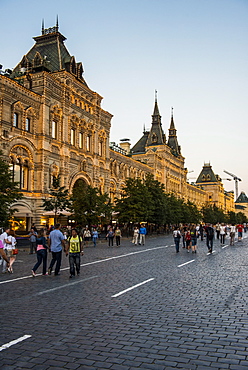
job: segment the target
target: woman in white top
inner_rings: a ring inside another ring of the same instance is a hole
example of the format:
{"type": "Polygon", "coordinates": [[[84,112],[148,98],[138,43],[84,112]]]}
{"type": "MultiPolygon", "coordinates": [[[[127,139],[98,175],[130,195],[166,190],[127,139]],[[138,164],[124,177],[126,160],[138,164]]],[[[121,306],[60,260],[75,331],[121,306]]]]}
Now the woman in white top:
{"type": "Polygon", "coordinates": [[[13,250],[15,249],[16,245],[16,241],[15,234],[14,230],[10,230],[9,232],[8,241],[12,244],[7,244],[7,257],[9,257],[9,261],[10,261],[9,265],[8,270],[9,273],[13,273],[13,267],[12,269],[13,263],[14,263],[16,259],[16,255],[13,255],[13,250]]]}
{"type": "Polygon", "coordinates": [[[138,227],[135,227],[133,232],[133,236],[132,243],[136,245],[137,245],[138,241],[139,231],[138,227]]]}
{"type": "Polygon", "coordinates": [[[234,245],[235,234],[236,228],[234,222],[230,227],[230,245],[234,245]]]}
{"type": "Polygon", "coordinates": [[[220,227],[220,240],[221,244],[223,244],[224,246],[225,240],[226,231],[226,227],[223,222],[220,227]]]}

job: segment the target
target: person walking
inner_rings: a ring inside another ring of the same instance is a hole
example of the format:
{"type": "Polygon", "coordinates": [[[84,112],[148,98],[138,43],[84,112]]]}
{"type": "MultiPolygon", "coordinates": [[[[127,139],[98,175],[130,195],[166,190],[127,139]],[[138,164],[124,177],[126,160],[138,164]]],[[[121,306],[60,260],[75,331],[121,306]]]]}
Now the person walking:
{"type": "Polygon", "coordinates": [[[64,237],[61,231],[60,230],[61,225],[59,223],[55,225],[55,229],[49,234],[48,241],[48,246],[52,253],[52,259],[50,263],[50,265],[48,269],[48,274],[51,275],[53,267],[56,263],[54,275],[56,276],[59,275],[62,257],[62,250],[63,246],[65,249],[65,242],[64,237]]]}
{"type": "Polygon", "coordinates": [[[138,244],[139,232],[139,230],[137,226],[136,226],[133,231],[133,236],[132,243],[136,245],[138,244]]]}
{"type": "MultiPolygon", "coordinates": [[[[8,235],[10,231],[10,228],[8,227],[6,228],[5,228],[3,233],[0,236],[0,240],[2,241],[3,245],[3,251],[6,256],[7,256],[7,248],[8,244],[12,244],[11,243],[8,239],[8,235]]],[[[0,266],[2,263],[2,273],[6,273],[7,272],[6,269],[7,265],[6,260],[7,259],[1,258],[0,262],[0,266]]]]}
{"type": "Polygon", "coordinates": [[[230,227],[230,246],[233,246],[234,245],[235,235],[236,228],[234,223],[232,223],[232,225],[230,227]]]}
{"type": "Polygon", "coordinates": [[[147,230],[144,224],[141,224],[141,226],[139,230],[139,234],[140,238],[139,240],[139,244],[145,245],[145,235],[147,234],[147,230]]]}
{"type": "Polygon", "coordinates": [[[42,275],[46,275],[47,261],[47,251],[48,247],[47,244],[47,240],[44,234],[44,230],[42,229],[40,230],[39,230],[36,241],[36,248],[37,262],[34,266],[32,270],[32,276],[35,277],[36,275],[36,271],[41,264],[43,263],[42,271],[42,275]]]}
{"type": "Polygon", "coordinates": [[[6,266],[9,267],[9,259],[7,257],[6,253],[4,251],[4,245],[1,239],[0,241],[0,255],[1,259],[2,259],[6,262],[6,266]]]}
{"type": "Polygon", "coordinates": [[[238,224],[236,227],[236,228],[238,232],[238,241],[241,241],[242,240],[243,230],[243,225],[242,224],[238,224]]]}
{"type": "Polygon", "coordinates": [[[108,247],[112,247],[111,246],[113,247],[113,242],[115,233],[114,232],[112,227],[110,227],[108,232],[106,236],[107,239],[108,237],[108,247]]]}
{"type": "Polygon", "coordinates": [[[215,230],[216,228],[216,236],[219,241],[220,235],[220,228],[221,224],[220,226],[219,221],[216,225],[215,230]]]}
{"type": "Polygon", "coordinates": [[[30,232],[29,233],[30,246],[30,250],[29,254],[33,254],[34,250],[36,253],[36,239],[38,234],[37,233],[34,229],[35,228],[31,228],[30,232]]]}
{"type": "MultiPolygon", "coordinates": [[[[16,258],[16,254],[14,254],[14,250],[16,247],[17,241],[16,243],[15,232],[14,230],[10,230],[9,232],[8,239],[7,237],[8,241],[12,244],[7,244],[7,257],[8,257],[10,262],[9,264],[8,271],[9,273],[13,273],[13,266],[12,268],[14,261],[15,263],[16,258]]],[[[17,251],[18,253],[18,250],[17,251]]]]}
{"type": "Polygon", "coordinates": [[[220,226],[220,242],[223,246],[225,244],[226,228],[225,224],[223,222],[220,226]]]}
{"type": "Polygon", "coordinates": [[[206,237],[206,243],[208,248],[208,252],[211,254],[213,250],[213,244],[214,234],[214,230],[212,226],[212,224],[207,224],[206,229],[205,227],[206,237]]]}
{"type": "Polygon", "coordinates": [[[188,253],[190,252],[191,244],[191,235],[189,227],[185,233],[185,238],[186,248],[188,253]]]}
{"type": "Polygon", "coordinates": [[[192,253],[196,253],[197,245],[197,241],[198,233],[196,227],[196,225],[192,225],[190,233],[191,235],[191,245],[192,253]]]}
{"type": "Polygon", "coordinates": [[[68,239],[67,241],[66,252],[66,256],[68,256],[68,251],[69,253],[69,258],[70,274],[70,278],[76,277],[75,276],[75,266],[76,268],[77,275],[80,275],[80,255],[84,255],[83,247],[83,243],[82,239],[78,234],[77,230],[74,227],[71,231],[71,235],[68,239]]]}
{"type": "Polygon", "coordinates": [[[116,245],[118,248],[120,245],[121,235],[121,231],[119,227],[117,226],[115,231],[116,245]]]}
{"type": "Polygon", "coordinates": [[[175,231],[174,229],[173,234],[175,244],[176,252],[177,254],[179,251],[179,247],[181,235],[181,233],[178,227],[175,227],[175,231]]]}
{"type": "Polygon", "coordinates": [[[96,247],[96,245],[98,237],[98,232],[95,227],[92,232],[92,238],[94,247],[96,247]]]}
{"type": "Polygon", "coordinates": [[[85,247],[88,247],[90,239],[91,239],[91,233],[87,225],[83,233],[83,235],[85,247]]]}
{"type": "Polygon", "coordinates": [[[200,224],[199,232],[200,232],[201,241],[203,241],[204,235],[204,228],[202,224],[200,224]]]}

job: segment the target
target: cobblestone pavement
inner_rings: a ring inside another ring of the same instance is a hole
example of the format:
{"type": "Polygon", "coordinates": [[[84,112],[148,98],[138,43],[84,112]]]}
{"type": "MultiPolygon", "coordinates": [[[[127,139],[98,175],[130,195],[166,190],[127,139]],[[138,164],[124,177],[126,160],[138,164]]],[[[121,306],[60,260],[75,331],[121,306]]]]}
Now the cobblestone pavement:
{"type": "Polygon", "coordinates": [[[245,233],[245,238],[230,248],[228,239],[223,247],[215,240],[213,255],[207,255],[207,249],[204,241],[199,241],[198,252],[194,255],[181,248],[180,253],[176,254],[171,236],[160,236],[148,238],[145,246],[135,246],[125,239],[120,248],[110,248],[104,243],[95,248],[91,247],[85,249],[80,276],[69,280],[68,259],[63,255],[61,276],[39,276],[32,278],[30,272],[37,257],[21,250],[14,265],[14,275],[0,275],[1,313],[0,352],[1,370],[20,369],[46,370],[51,369],[112,369],[117,370],[150,369],[158,370],[169,369],[248,369],[248,322],[247,293],[248,239],[245,233]],[[19,342],[11,342],[23,339],[19,342]]]}

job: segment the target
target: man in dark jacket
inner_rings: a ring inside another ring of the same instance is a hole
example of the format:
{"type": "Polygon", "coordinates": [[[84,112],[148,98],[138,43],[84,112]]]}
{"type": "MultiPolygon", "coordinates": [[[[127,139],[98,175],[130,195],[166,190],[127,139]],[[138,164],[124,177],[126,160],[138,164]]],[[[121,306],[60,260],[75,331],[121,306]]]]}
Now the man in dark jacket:
{"type": "Polygon", "coordinates": [[[208,249],[209,253],[212,253],[213,247],[214,231],[213,226],[212,228],[212,224],[207,224],[207,226],[205,230],[206,234],[206,242],[208,249]]]}

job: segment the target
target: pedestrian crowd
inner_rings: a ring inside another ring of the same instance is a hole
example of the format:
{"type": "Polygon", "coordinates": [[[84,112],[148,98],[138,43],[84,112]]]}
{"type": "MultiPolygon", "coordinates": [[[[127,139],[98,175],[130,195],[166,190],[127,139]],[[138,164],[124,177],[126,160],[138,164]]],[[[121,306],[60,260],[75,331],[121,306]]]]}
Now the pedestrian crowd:
{"type": "Polygon", "coordinates": [[[236,231],[238,234],[238,241],[242,241],[243,233],[247,231],[247,224],[234,224],[228,225],[224,223],[218,223],[214,226],[210,223],[196,225],[192,224],[184,225],[180,227],[175,226],[173,232],[174,241],[177,254],[179,251],[180,245],[180,241],[182,241],[182,248],[188,252],[197,253],[197,241],[199,237],[203,241],[206,237],[206,244],[208,249],[208,253],[211,254],[213,251],[213,242],[215,238],[220,241],[220,245],[224,246],[226,237],[228,234],[230,237],[230,245],[233,246],[234,245],[235,235],[236,231]]]}
{"type": "MultiPolygon", "coordinates": [[[[33,224],[28,235],[30,243],[29,254],[36,253],[37,261],[32,269],[32,276],[35,277],[37,269],[42,265],[42,275],[51,275],[53,271],[55,276],[59,275],[60,271],[63,251],[68,256],[70,272],[70,279],[80,274],[80,269],[81,257],[84,253],[84,248],[88,247],[91,239],[95,248],[100,235],[96,227],[90,229],[87,225],[84,230],[79,233],[76,228],[71,228],[63,232],[61,230],[61,225],[57,224],[48,228],[43,228],[38,231],[33,224]],[[51,260],[47,269],[48,252],[51,252],[51,260]]],[[[199,238],[202,242],[205,237],[209,255],[213,252],[213,242],[215,238],[220,241],[220,245],[225,245],[226,235],[230,235],[230,245],[234,245],[235,233],[238,232],[238,241],[242,241],[243,233],[247,231],[247,224],[236,224],[227,225],[223,223],[218,223],[215,225],[208,223],[199,225],[191,224],[183,225],[174,227],[173,234],[176,251],[178,254],[180,247],[180,243],[182,243],[182,248],[188,252],[197,253],[197,245],[199,238]]],[[[16,259],[18,252],[16,239],[14,231],[7,227],[0,236],[0,265],[3,273],[13,273],[13,265],[16,259]]],[[[122,233],[120,227],[109,225],[106,229],[106,233],[105,237],[108,242],[108,247],[120,247],[121,243],[122,233]]],[[[131,242],[135,245],[145,245],[145,241],[147,233],[147,229],[144,223],[139,226],[135,226],[133,230],[133,237],[131,242]]]]}

